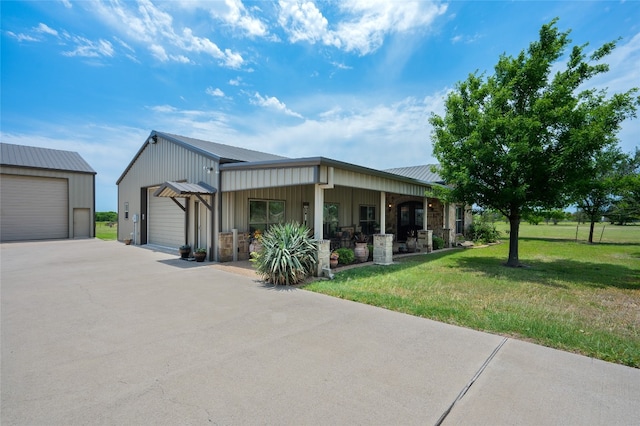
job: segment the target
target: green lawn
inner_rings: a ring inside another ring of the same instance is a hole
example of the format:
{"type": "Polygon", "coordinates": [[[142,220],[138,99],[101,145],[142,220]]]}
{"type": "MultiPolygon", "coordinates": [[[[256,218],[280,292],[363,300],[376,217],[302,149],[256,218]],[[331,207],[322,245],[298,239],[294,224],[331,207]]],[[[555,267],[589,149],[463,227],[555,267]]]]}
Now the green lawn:
{"type": "Polygon", "coordinates": [[[117,223],[115,223],[110,227],[107,225],[111,222],[96,222],[96,238],[104,240],[117,240],[117,223]]]}
{"type": "MultiPolygon", "coordinates": [[[[338,272],[334,281],[313,281],[306,289],[457,325],[514,337],[565,350],[579,353],[609,361],[640,368],[640,226],[606,226],[601,244],[585,244],[588,226],[581,224],[575,243],[576,223],[534,226],[523,224],[520,233],[520,261],[527,267],[511,268],[503,266],[508,254],[508,243],[483,248],[449,250],[399,259],[397,264],[385,267],[372,265],[338,272]]],[[[602,225],[598,225],[595,241],[599,241],[602,225]]]]}

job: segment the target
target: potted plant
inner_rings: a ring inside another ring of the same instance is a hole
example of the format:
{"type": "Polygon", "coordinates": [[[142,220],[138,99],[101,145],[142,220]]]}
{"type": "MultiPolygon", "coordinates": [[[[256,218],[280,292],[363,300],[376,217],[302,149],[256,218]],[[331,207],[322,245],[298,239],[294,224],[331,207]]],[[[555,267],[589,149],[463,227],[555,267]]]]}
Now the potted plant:
{"type": "Polygon", "coordinates": [[[339,254],[335,251],[330,254],[330,268],[334,268],[338,266],[339,258],[339,254]]]}
{"type": "Polygon", "coordinates": [[[198,248],[194,251],[194,255],[196,262],[202,262],[205,260],[207,252],[206,248],[198,248]]]}
{"type": "Polygon", "coordinates": [[[191,246],[187,244],[186,244],[179,247],[179,252],[181,256],[181,258],[186,259],[188,258],[191,252],[191,246]]]}
{"type": "Polygon", "coordinates": [[[262,231],[258,229],[256,230],[255,230],[249,246],[249,252],[251,253],[256,252],[256,253],[261,251],[262,249],[262,231]]]}
{"type": "Polygon", "coordinates": [[[357,235],[356,239],[355,250],[354,249],[355,256],[358,262],[367,262],[369,255],[369,249],[367,244],[368,240],[367,236],[362,232],[357,235]]]}

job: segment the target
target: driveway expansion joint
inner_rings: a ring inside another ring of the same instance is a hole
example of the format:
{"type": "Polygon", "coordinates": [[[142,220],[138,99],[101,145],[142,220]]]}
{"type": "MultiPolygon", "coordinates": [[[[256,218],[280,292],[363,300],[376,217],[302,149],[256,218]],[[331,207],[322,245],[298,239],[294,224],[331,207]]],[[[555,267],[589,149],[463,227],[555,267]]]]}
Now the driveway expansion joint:
{"type": "Polygon", "coordinates": [[[441,416],[435,424],[435,426],[439,426],[441,425],[457,403],[462,399],[470,388],[482,374],[486,368],[491,362],[495,356],[509,339],[505,337],[502,340],[485,361],[469,382],[465,386],[461,391],[453,402],[441,416]]]}

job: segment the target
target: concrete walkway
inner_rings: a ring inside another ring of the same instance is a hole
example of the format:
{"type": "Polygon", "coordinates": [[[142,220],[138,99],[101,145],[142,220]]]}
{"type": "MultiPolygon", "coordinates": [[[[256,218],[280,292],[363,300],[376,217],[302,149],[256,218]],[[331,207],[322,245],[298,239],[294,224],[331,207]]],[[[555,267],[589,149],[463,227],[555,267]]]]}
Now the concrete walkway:
{"type": "Polygon", "coordinates": [[[223,270],[211,264],[181,261],[174,255],[98,240],[80,240],[1,244],[1,425],[45,425],[310,424],[422,425],[487,424],[627,425],[640,424],[640,370],[616,365],[489,334],[477,332],[297,289],[275,289],[249,277],[223,270]]]}

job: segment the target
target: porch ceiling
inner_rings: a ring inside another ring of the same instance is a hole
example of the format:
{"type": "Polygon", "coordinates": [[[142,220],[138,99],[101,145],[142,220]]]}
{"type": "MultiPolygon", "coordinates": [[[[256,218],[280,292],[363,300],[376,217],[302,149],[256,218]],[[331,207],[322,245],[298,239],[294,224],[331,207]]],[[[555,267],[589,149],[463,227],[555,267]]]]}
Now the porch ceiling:
{"type": "Polygon", "coordinates": [[[214,188],[203,182],[197,183],[199,184],[184,182],[167,181],[156,190],[153,195],[157,197],[163,197],[176,198],[178,197],[187,198],[193,195],[211,195],[217,192],[216,188],[214,188]]]}

